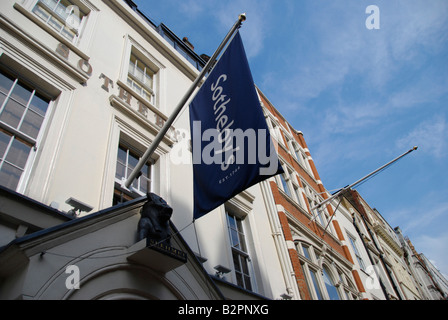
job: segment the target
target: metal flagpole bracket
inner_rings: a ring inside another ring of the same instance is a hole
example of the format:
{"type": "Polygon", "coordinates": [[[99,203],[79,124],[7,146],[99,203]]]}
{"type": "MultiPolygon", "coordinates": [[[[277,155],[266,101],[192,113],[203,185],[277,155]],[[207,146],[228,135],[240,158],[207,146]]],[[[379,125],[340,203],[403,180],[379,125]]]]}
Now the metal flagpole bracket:
{"type": "Polygon", "coordinates": [[[224,48],[235,32],[237,30],[242,26],[242,22],[246,20],[246,14],[242,12],[239,17],[218,48],[197,77],[184,96],[180,101],[169,118],[167,120],[162,128],[156,136],[151,144],[125,182],[123,186],[127,188],[131,185],[133,181],[139,174],[142,168],[146,163],[147,161],[152,155],[162,140],[165,135],[171,127],[174,121],[177,117],[204,77],[210,70],[214,64],[220,53],[224,48]]]}
{"type": "MultiPolygon", "coordinates": [[[[414,147],[401,155],[369,174],[355,182],[341,189],[333,195],[330,197],[324,200],[312,208],[310,209],[311,213],[312,213],[314,209],[318,209],[318,215],[320,215],[319,210],[323,205],[331,201],[337,197],[342,196],[345,192],[364,181],[368,178],[381,171],[387,167],[394,163],[408,154],[418,149],[418,148],[419,147],[415,146],[414,147]]],[[[309,224],[316,219],[317,216],[311,220],[307,223],[309,224]]]]}

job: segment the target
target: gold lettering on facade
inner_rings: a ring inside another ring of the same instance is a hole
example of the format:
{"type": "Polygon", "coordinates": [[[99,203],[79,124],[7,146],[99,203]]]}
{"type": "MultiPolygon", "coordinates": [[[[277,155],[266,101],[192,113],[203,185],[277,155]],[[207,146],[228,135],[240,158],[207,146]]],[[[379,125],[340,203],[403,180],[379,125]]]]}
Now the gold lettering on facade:
{"type": "Polygon", "coordinates": [[[100,76],[100,79],[104,79],[104,82],[101,88],[108,92],[109,92],[109,87],[110,85],[113,89],[114,84],[112,80],[102,73],[100,76]]]}
{"type": "Polygon", "coordinates": [[[56,49],[56,52],[63,57],[63,58],[68,59],[70,51],[70,49],[65,44],[59,43],[56,49]]]}

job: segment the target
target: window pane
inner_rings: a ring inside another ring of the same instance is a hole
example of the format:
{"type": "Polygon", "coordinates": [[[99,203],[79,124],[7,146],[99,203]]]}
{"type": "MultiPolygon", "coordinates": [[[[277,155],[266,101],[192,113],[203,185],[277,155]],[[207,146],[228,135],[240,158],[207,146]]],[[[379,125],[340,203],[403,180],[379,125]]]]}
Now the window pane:
{"type": "Polygon", "coordinates": [[[247,260],[245,257],[241,256],[240,256],[241,258],[242,272],[247,275],[249,274],[249,272],[247,260]]]}
{"type": "Polygon", "coordinates": [[[33,13],[34,13],[41,19],[45,22],[47,22],[50,16],[50,13],[46,10],[40,6],[38,4],[35,8],[34,6],[33,13]]]}
{"type": "Polygon", "coordinates": [[[28,103],[32,93],[32,91],[23,86],[21,83],[17,83],[14,88],[12,92],[11,97],[17,101],[18,102],[26,106],[28,103]]]}
{"type": "Polygon", "coordinates": [[[315,272],[311,270],[310,271],[310,272],[312,280],[315,290],[317,297],[319,300],[323,300],[323,298],[318,283],[315,272]]]}
{"type": "Polygon", "coordinates": [[[140,177],[140,187],[139,191],[146,194],[151,190],[150,184],[150,180],[144,177],[140,177]]]}
{"type": "Polygon", "coordinates": [[[76,34],[68,28],[67,27],[63,27],[61,34],[66,38],[71,41],[75,38],[76,34]]]}
{"type": "Polygon", "coordinates": [[[244,286],[243,277],[241,273],[236,273],[237,285],[244,288],[244,286]]]}
{"type": "Polygon", "coordinates": [[[147,164],[145,164],[142,169],[142,174],[139,179],[140,183],[140,188],[139,188],[141,192],[146,194],[147,193],[150,191],[150,173],[151,167],[147,164]]]}
{"type": "MultiPolygon", "coordinates": [[[[65,21],[67,18],[69,14],[69,11],[68,11],[66,6],[62,3],[64,1],[61,1],[57,6],[55,10],[54,10],[56,14],[60,17],[65,21]]],[[[70,5],[69,3],[68,5],[70,5]]]]}
{"type": "Polygon", "coordinates": [[[13,80],[6,76],[2,74],[0,74],[0,92],[1,92],[6,96],[9,92],[14,82],[13,80]]]}
{"type": "Polygon", "coordinates": [[[125,178],[125,171],[126,169],[125,164],[124,164],[119,160],[118,159],[116,169],[116,173],[115,177],[119,179],[120,181],[123,178],[125,178]]]}
{"type": "Polygon", "coordinates": [[[24,168],[28,158],[29,152],[30,154],[31,147],[25,144],[17,139],[15,139],[12,144],[10,149],[9,150],[5,160],[14,165],[23,169],[24,168]]]}
{"type": "Polygon", "coordinates": [[[127,154],[126,150],[120,147],[118,151],[117,160],[117,166],[116,173],[116,177],[122,179],[120,178],[125,177],[125,171],[127,154]]]}
{"type": "Polygon", "coordinates": [[[25,110],[24,106],[11,99],[9,99],[0,117],[0,121],[1,121],[9,125],[14,128],[17,128],[19,124],[25,110]]]}
{"type": "Polygon", "coordinates": [[[37,94],[35,94],[30,104],[30,106],[29,108],[43,117],[44,117],[47,111],[49,105],[49,101],[41,97],[37,94]]]}
{"type": "Polygon", "coordinates": [[[131,171],[135,168],[138,163],[139,159],[131,154],[129,152],[128,161],[128,168],[132,170],[131,171]]]}
{"type": "Polygon", "coordinates": [[[228,216],[227,214],[229,226],[231,229],[235,229],[235,230],[237,229],[236,224],[235,218],[231,215],[228,214],[228,216]]]}
{"type": "Polygon", "coordinates": [[[232,229],[230,230],[231,236],[231,240],[232,244],[231,242],[232,247],[237,248],[239,249],[240,245],[239,244],[238,232],[236,230],[232,229]]]}
{"type": "Polygon", "coordinates": [[[245,275],[244,278],[244,284],[246,289],[248,290],[252,290],[250,278],[249,276],[245,275]]]}
{"type": "Polygon", "coordinates": [[[153,88],[153,73],[148,70],[150,69],[147,69],[145,76],[145,85],[149,87],[149,88],[153,88]]]}
{"type": "Polygon", "coordinates": [[[28,110],[26,114],[25,118],[20,128],[20,131],[35,139],[37,138],[40,128],[43,122],[44,118],[29,110],[28,110]]]}
{"type": "Polygon", "coordinates": [[[136,78],[139,81],[143,83],[144,77],[144,71],[138,67],[136,67],[134,71],[134,74],[133,74],[136,78]]]}
{"type": "Polygon", "coordinates": [[[2,92],[0,92],[0,108],[3,104],[3,102],[4,102],[6,98],[6,94],[5,94],[2,92]]]}
{"type": "MultiPolygon", "coordinates": [[[[120,146],[118,152],[117,156],[116,171],[115,178],[119,180],[129,177],[132,172],[138,163],[139,159],[136,155],[133,154],[125,147],[120,146]]],[[[138,178],[133,180],[132,184],[132,188],[139,191],[139,195],[141,193],[145,194],[151,191],[151,164],[146,164],[142,167],[141,174],[138,178]]]]}
{"type": "Polygon", "coordinates": [[[330,300],[339,300],[340,298],[337,289],[334,284],[327,271],[325,267],[323,270],[323,277],[324,281],[330,300]]]}
{"type": "Polygon", "coordinates": [[[22,170],[18,169],[11,165],[5,162],[2,166],[0,172],[0,183],[4,186],[10,189],[14,190],[17,188],[22,172],[22,170]]]}
{"type": "Polygon", "coordinates": [[[48,6],[51,10],[54,10],[57,4],[57,1],[55,0],[42,0],[38,1],[41,2],[48,6]]]}
{"type": "Polygon", "coordinates": [[[235,251],[232,251],[234,267],[235,267],[235,271],[240,272],[241,272],[241,268],[239,258],[238,252],[237,254],[235,251]]]}
{"type": "Polygon", "coordinates": [[[307,246],[302,245],[302,247],[305,257],[309,259],[310,261],[311,259],[308,248],[307,246]]]}
{"type": "Polygon", "coordinates": [[[132,82],[132,86],[133,90],[137,92],[137,93],[141,95],[142,93],[142,86],[140,86],[137,82],[133,81],[132,82]]]}
{"type": "Polygon", "coordinates": [[[291,196],[290,190],[288,185],[283,174],[280,175],[280,176],[282,184],[283,189],[285,193],[289,196],[291,196]]]}
{"type": "Polygon", "coordinates": [[[138,58],[133,54],[131,54],[129,65],[128,76],[128,84],[139,94],[149,102],[153,102],[154,97],[150,90],[153,90],[153,81],[155,72],[147,65],[138,58]]]}
{"type": "Polygon", "coordinates": [[[9,144],[11,137],[11,135],[9,135],[6,133],[0,130],[0,160],[4,158],[7,147],[9,144]]]}
{"type": "Polygon", "coordinates": [[[56,31],[60,32],[62,30],[63,24],[57,19],[53,17],[51,17],[48,23],[51,27],[53,27],[56,31]]]}

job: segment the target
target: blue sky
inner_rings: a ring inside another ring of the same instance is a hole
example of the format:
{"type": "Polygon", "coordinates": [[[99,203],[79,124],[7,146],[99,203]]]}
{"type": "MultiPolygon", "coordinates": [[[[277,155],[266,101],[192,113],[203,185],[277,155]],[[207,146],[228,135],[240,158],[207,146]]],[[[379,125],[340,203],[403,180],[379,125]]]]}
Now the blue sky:
{"type": "Polygon", "coordinates": [[[198,54],[212,54],[241,12],[247,12],[247,20],[243,25],[241,32],[255,82],[274,105],[296,129],[303,132],[322,180],[328,190],[338,189],[354,182],[415,146],[420,148],[357,188],[372,208],[376,208],[392,227],[399,226],[414,244],[418,252],[424,253],[444,274],[448,274],[448,0],[336,0],[332,1],[320,0],[182,0],[147,1],[135,0],[141,10],[157,23],[163,22],[180,37],[187,36],[198,54]],[[370,14],[365,11],[370,4],[379,8],[379,29],[367,29],[366,22],[370,14]]]}

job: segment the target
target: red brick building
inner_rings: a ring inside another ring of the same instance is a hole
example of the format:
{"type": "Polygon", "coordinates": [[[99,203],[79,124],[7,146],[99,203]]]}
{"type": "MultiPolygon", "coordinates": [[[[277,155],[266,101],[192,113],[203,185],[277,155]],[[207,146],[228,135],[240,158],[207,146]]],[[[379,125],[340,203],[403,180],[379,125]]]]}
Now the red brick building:
{"type": "Polygon", "coordinates": [[[265,114],[266,119],[273,136],[278,143],[278,154],[285,173],[270,180],[270,186],[275,202],[279,218],[302,300],[323,299],[359,299],[365,290],[357,271],[352,269],[354,263],[339,223],[334,217],[334,208],[329,202],[318,215],[314,207],[329,196],[321,180],[302,133],[293,128],[288,122],[269,101],[262,92],[258,90],[265,114]]]}

